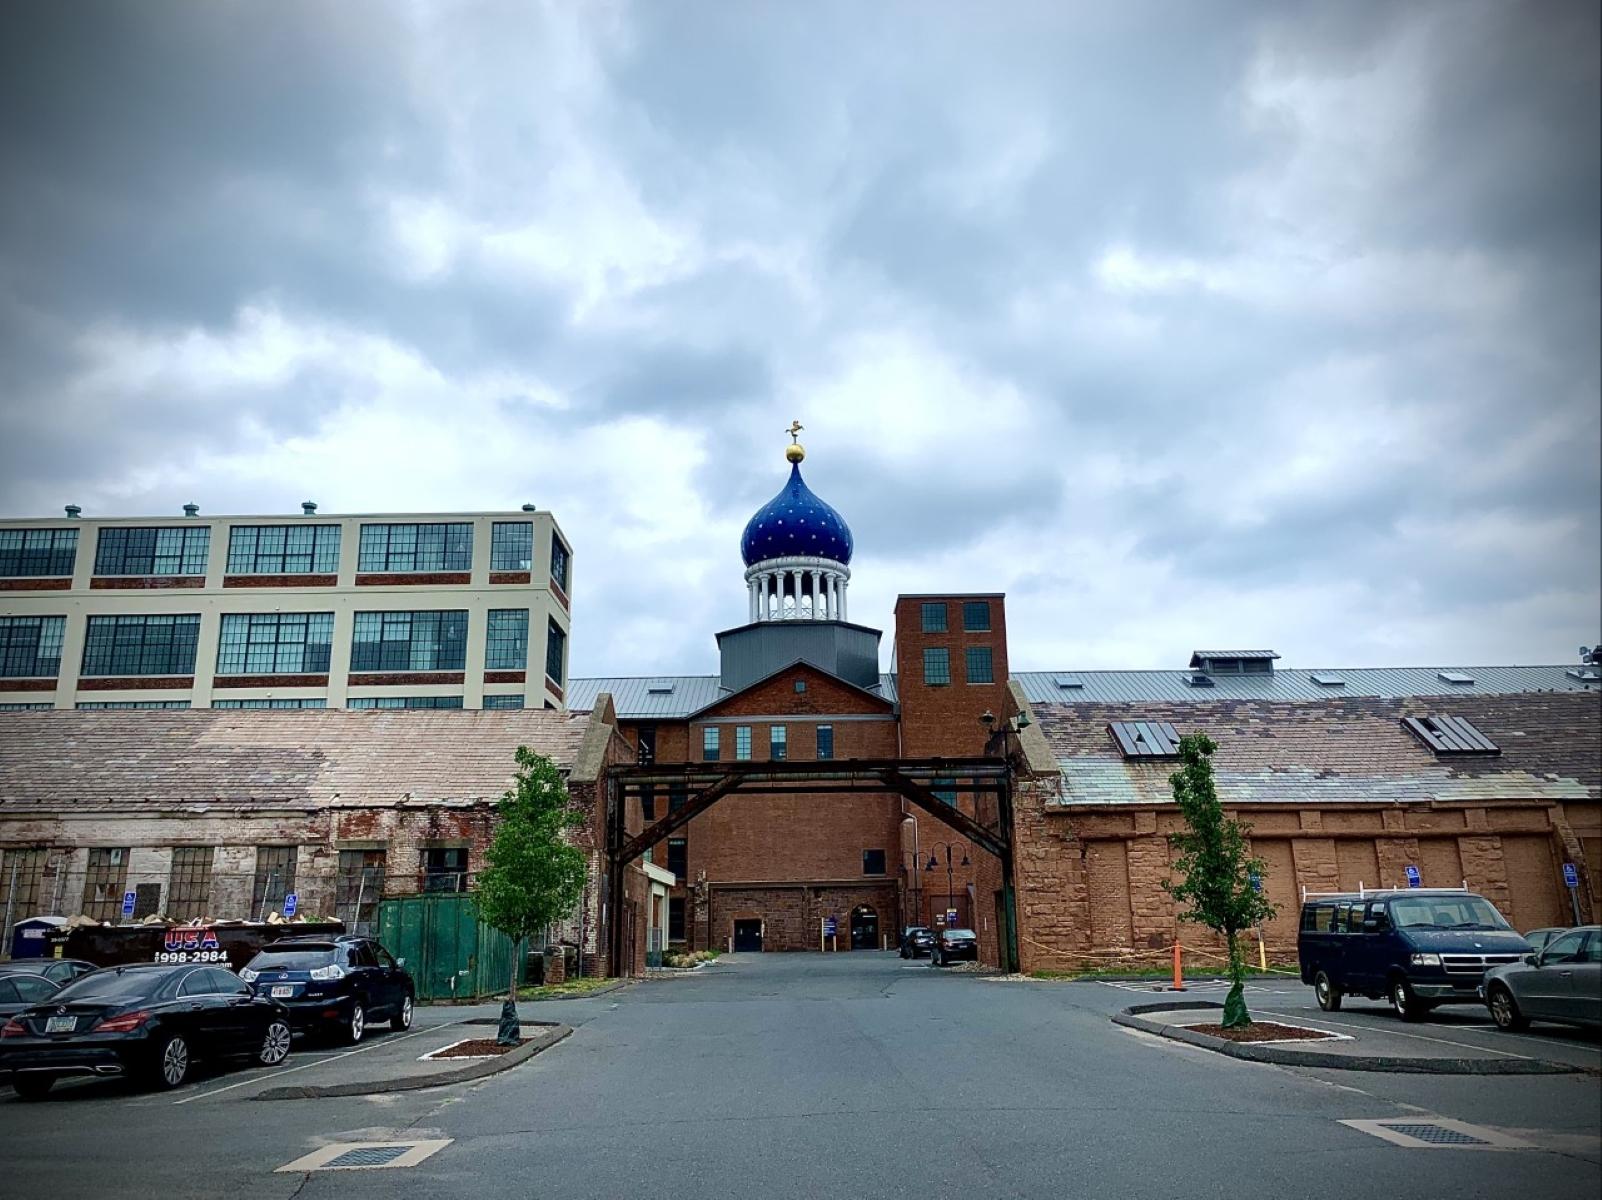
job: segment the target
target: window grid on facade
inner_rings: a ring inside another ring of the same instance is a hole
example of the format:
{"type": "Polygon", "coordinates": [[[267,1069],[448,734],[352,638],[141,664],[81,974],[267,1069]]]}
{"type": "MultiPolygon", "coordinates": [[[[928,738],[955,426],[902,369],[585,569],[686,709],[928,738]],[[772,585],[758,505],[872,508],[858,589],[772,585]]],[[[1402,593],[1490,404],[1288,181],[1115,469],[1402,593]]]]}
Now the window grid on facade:
{"type": "Polygon", "coordinates": [[[164,910],[166,916],[174,920],[191,920],[208,915],[214,855],[214,847],[178,847],[173,849],[168,894],[164,910]]]}
{"type": "Polygon", "coordinates": [[[548,623],[547,648],[545,670],[546,676],[560,686],[564,681],[566,632],[552,619],[548,623]]]}
{"type": "Polygon", "coordinates": [[[12,925],[16,922],[44,913],[43,879],[47,856],[46,848],[8,848],[0,852],[0,913],[8,914],[11,922],[0,933],[0,951],[11,952],[10,939],[13,935],[12,925]]]}
{"type": "Polygon", "coordinates": [[[464,892],[468,890],[469,877],[468,862],[468,851],[465,847],[428,848],[421,852],[422,888],[423,892],[464,892]]]}
{"type": "Polygon", "coordinates": [[[136,575],[181,576],[202,576],[206,573],[210,527],[194,527],[102,528],[98,535],[94,573],[101,576],[136,575]]]}
{"type": "Polygon", "coordinates": [[[0,529],[0,577],[71,576],[74,572],[79,530],[74,529],[0,529]]]}
{"type": "Polygon", "coordinates": [[[564,593],[568,590],[568,574],[569,552],[558,536],[553,531],[551,549],[551,564],[550,577],[564,593]]]}
{"type": "Polygon", "coordinates": [[[527,664],[529,609],[502,609],[488,611],[485,667],[492,670],[497,669],[526,670],[527,664]]]}
{"type": "Polygon", "coordinates": [[[924,648],[923,655],[924,684],[929,685],[947,685],[951,683],[949,653],[946,648],[924,648]]]}
{"type": "Polygon", "coordinates": [[[736,726],[735,731],[736,738],[735,749],[735,756],[737,761],[748,761],[751,757],[751,726],[736,726]]]}
{"type": "Polygon", "coordinates": [[[769,732],[770,750],[770,758],[774,760],[785,760],[787,756],[787,727],[783,725],[772,725],[769,732]]]}
{"type": "Polygon", "coordinates": [[[335,898],[336,915],[351,932],[366,934],[373,931],[384,885],[385,851],[380,849],[340,850],[338,859],[335,898]]]}
{"type": "Polygon", "coordinates": [[[670,942],[681,942],[685,940],[685,900],[681,897],[670,897],[668,911],[668,936],[670,942]]]}
{"type": "Polygon", "coordinates": [[[461,709],[463,705],[463,696],[414,696],[392,697],[356,697],[347,700],[347,708],[352,709],[420,710],[425,709],[461,709]]]}
{"type": "Polygon", "coordinates": [[[834,732],[831,725],[819,725],[816,731],[817,746],[816,758],[821,761],[834,759],[834,732]]]}
{"type": "Polygon", "coordinates": [[[82,902],[82,914],[99,921],[109,921],[120,917],[123,894],[127,877],[128,848],[90,848],[88,858],[82,902]]]}
{"type": "Polygon", "coordinates": [[[495,571],[528,572],[532,570],[533,525],[527,521],[495,522],[492,526],[490,569],[495,571]]]}
{"type": "Polygon", "coordinates": [[[212,708],[225,709],[278,710],[321,709],[327,708],[327,700],[323,698],[293,698],[289,699],[231,699],[213,700],[212,708]]]}
{"type": "Polygon", "coordinates": [[[191,702],[187,700],[146,700],[144,701],[81,701],[74,704],[77,710],[186,710],[191,708],[191,702]]]}
{"type": "Polygon", "coordinates": [[[992,651],[991,647],[967,647],[964,652],[965,656],[966,681],[971,684],[994,683],[992,651]]]}
{"type": "Polygon", "coordinates": [[[464,668],[468,626],[468,612],[464,610],[435,610],[431,611],[359,612],[354,615],[353,638],[350,669],[355,672],[372,671],[460,670],[464,668]]]}
{"type": "Polygon", "coordinates": [[[522,710],[525,706],[525,696],[521,694],[503,695],[484,695],[482,703],[483,708],[487,710],[522,710]]]}
{"type": "Polygon", "coordinates": [[[56,678],[59,673],[65,622],[65,616],[16,616],[0,618],[0,678],[56,678]]]}
{"type": "Polygon", "coordinates": [[[720,757],[720,729],[715,726],[708,726],[703,729],[703,761],[718,761],[720,757]]]}
{"type": "Polygon", "coordinates": [[[254,919],[265,919],[266,914],[277,911],[281,912],[285,897],[295,889],[297,846],[259,846],[257,850],[256,865],[250,916],[254,919]]]}
{"type": "Polygon", "coordinates": [[[222,615],[217,664],[217,674],[325,674],[330,668],[334,613],[272,613],[226,614],[222,615]]]}
{"type": "Polygon", "coordinates": [[[229,543],[225,570],[227,574],[332,574],[338,571],[342,531],[338,525],[275,525],[271,526],[231,526],[229,533],[229,543]]]}
{"type": "Polygon", "coordinates": [[[944,602],[923,602],[921,606],[922,632],[944,632],[948,631],[947,606],[944,602]]]}
{"type": "Polygon", "coordinates": [[[991,630],[990,615],[990,606],[988,601],[963,601],[963,629],[967,632],[982,632],[991,630]]]}
{"type": "Polygon", "coordinates": [[[670,838],[668,842],[667,863],[667,869],[672,872],[682,884],[687,874],[687,838],[670,838]]]}
{"type": "Polygon", "coordinates": [[[470,572],[472,564],[472,523],[447,523],[401,524],[365,524],[361,526],[357,569],[361,572],[470,572]]]}
{"type": "Polygon", "coordinates": [[[957,796],[954,779],[935,779],[931,785],[931,793],[938,799],[947,804],[955,805],[957,796]]]}
{"type": "Polygon", "coordinates": [[[194,673],[200,621],[199,614],[182,615],[92,616],[88,618],[81,674],[87,676],[157,675],[190,675],[194,673]]]}
{"type": "Polygon", "coordinates": [[[37,711],[52,710],[55,704],[47,702],[0,702],[0,712],[37,711]]]}
{"type": "Polygon", "coordinates": [[[640,797],[642,817],[645,822],[653,822],[656,818],[655,793],[655,785],[650,783],[640,784],[640,797]]]}
{"type": "Polygon", "coordinates": [[[864,849],[863,854],[863,875],[885,875],[886,859],[886,852],[882,849],[864,849]]]}

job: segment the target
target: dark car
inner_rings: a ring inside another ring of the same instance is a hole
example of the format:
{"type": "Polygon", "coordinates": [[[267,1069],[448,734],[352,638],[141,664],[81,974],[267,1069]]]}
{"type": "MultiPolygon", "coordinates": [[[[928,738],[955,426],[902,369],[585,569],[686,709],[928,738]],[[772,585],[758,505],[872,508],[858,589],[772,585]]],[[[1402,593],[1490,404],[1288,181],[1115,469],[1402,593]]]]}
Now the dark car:
{"type": "Polygon", "coordinates": [[[1530,947],[1487,899],[1465,890],[1416,888],[1308,897],[1303,904],[1298,942],[1301,979],[1312,986],[1321,1009],[1337,1011],[1346,993],[1387,1000],[1402,1019],[1417,1020],[1438,1004],[1478,1002],[1480,985],[1487,970],[1522,959],[1530,947]]]}
{"type": "Polygon", "coordinates": [[[1518,962],[1487,971],[1481,992],[1497,1027],[1511,1032],[1526,1028],[1531,1020],[1591,1027],[1602,1026],[1602,926],[1592,925],[1565,930],[1536,953],[1526,956],[1518,962]]]}
{"type": "Polygon", "coordinates": [[[26,1100],[43,1096],[58,1077],[71,1074],[142,1077],[160,1088],[174,1088],[186,1081],[195,1060],[248,1059],[269,1067],[283,1062],[290,1050],[290,1028],[284,1007],[255,993],[231,972],[214,965],[160,965],[112,967],[79,978],[43,1002],[19,1013],[0,1027],[0,1072],[10,1071],[12,1087],[26,1100]]]}
{"type": "Polygon", "coordinates": [[[912,926],[904,929],[899,948],[900,957],[904,959],[914,959],[931,953],[935,943],[935,933],[926,927],[912,926]]]}
{"type": "Polygon", "coordinates": [[[55,984],[63,985],[97,969],[96,964],[76,959],[35,958],[31,959],[15,959],[0,964],[0,978],[16,973],[41,975],[55,984]]]}
{"type": "Polygon", "coordinates": [[[359,1042],[372,1022],[387,1018],[396,1032],[411,1027],[416,989],[411,974],[376,941],[354,934],[327,938],[292,938],[265,946],[238,975],[258,992],[284,1004],[296,1030],[330,1030],[349,1043],[359,1042]]]}
{"type": "Polygon", "coordinates": [[[953,961],[965,960],[978,961],[978,942],[976,933],[970,929],[951,928],[940,931],[933,946],[931,966],[944,966],[953,961]]]}
{"type": "Polygon", "coordinates": [[[7,971],[0,974],[0,1018],[9,1018],[26,1009],[43,1002],[51,997],[60,989],[60,985],[42,975],[18,971],[7,971]]]}

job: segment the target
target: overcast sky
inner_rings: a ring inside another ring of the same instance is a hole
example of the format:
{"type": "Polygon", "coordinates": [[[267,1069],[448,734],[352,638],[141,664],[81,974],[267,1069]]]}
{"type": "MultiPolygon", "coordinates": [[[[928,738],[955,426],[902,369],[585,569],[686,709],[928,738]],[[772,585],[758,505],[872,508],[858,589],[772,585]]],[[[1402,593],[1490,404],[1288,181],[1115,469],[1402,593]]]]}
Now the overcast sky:
{"type": "Polygon", "coordinates": [[[745,620],[739,531],[785,479],[783,426],[803,421],[807,481],[855,530],[851,617],[887,630],[898,591],[1005,591],[1014,669],[1181,666],[1196,646],[1272,647],[1291,665],[1564,663],[1602,636],[1599,589],[1599,105],[1599,7],[1591,0],[1496,3],[820,4],[16,3],[0,9],[0,504],[5,515],[105,514],[294,513],[305,498],[329,512],[552,508],[575,546],[574,674],[715,671],[714,631],[745,620]]]}

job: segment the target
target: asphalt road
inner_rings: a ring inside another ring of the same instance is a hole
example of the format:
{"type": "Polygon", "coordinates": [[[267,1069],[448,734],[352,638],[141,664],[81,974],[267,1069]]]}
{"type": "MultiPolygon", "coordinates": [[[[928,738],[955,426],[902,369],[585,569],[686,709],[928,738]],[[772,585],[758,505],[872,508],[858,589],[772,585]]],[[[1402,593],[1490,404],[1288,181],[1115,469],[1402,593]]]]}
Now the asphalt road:
{"type": "MultiPolygon", "coordinates": [[[[578,1027],[570,1039],[518,1069],[463,1087],[370,1098],[255,1103],[225,1075],[168,1097],[101,1085],[67,1088],[46,1103],[0,1100],[0,1155],[7,1194],[43,1197],[212,1196],[248,1191],[255,1198],[380,1197],[761,1197],[1135,1197],[1272,1196],[1561,1197],[1602,1195],[1602,1088],[1597,1075],[1485,1078],[1376,1075],[1257,1066],[1113,1026],[1108,1014],[1143,997],[1105,984],[1010,983],[935,971],[886,954],[735,956],[689,977],[640,984],[603,997],[540,1006],[539,1016],[578,1027]],[[1403,1149],[1341,1121],[1433,1117],[1462,1120],[1518,1139],[1524,1150],[1403,1149]],[[275,1170],[333,1141],[447,1140],[415,1166],[377,1170],[285,1172],[275,1170]]],[[[1254,1005],[1288,1013],[1311,1002],[1294,984],[1253,995],[1254,1005]]],[[[1553,1031],[1564,1052],[1596,1055],[1595,1040],[1553,1031]]],[[[1450,1037],[1496,1036],[1465,1019],[1450,1037]]],[[[1365,1005],[1342,1019],[1391,1020],[1365,1005]]]]}

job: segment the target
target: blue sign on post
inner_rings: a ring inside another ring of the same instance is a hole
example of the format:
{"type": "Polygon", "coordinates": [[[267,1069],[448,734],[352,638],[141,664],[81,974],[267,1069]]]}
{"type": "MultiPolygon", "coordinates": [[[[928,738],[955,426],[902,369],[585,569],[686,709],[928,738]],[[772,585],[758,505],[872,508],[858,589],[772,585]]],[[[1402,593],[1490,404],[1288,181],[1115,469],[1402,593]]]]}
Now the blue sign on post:
{"type": "Polygon", "coordinates": [[[1408,888],[1417,888],[1421,886],[1421,877],[1418,867],[1409,864],[1405,869],[1407,884],[1408,888]]]}
{"type": "Polygon", "coordinates": [[[1262,879],[1259,873],[1255,872],[1249,872],[1249,880],[1252,891],[1260,893],[1262,890],[1262,879]]]}
{"type": "Polygon", "coordinates": [[[837,934],[837,918],[831,916],[824,918],[824,935],[828,937],[835,937],[837,934]]]}
{"type": "Polygon", "coordinates": [[[131,917],[134,913],[136,901],[136,891],[125,891],[122,900],[121,913],[122,917],[127,918],[131,917]]]}
{"type": "Polygon", "coordinates": [[[1571,889],[1577,889],[1579,885],[1577,870],[1574,864],[1566,862],[1563,865],[1563,875],[1566,886],[1571,889]]]}
{"type": "Polygon", "coordinates": [[[288,893],[285,898],[283,908],[283,917],[288,918],[293,917],[296,913],[298,902],[298,898],[296,893],[288,893]]]}
{"type": "Polygon", "coordinates": [[[958,911],[954,908],[948,908],[946,911],[946,924],[950,927],[955,927],[958,919],[958,911]]]}

